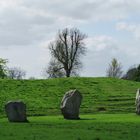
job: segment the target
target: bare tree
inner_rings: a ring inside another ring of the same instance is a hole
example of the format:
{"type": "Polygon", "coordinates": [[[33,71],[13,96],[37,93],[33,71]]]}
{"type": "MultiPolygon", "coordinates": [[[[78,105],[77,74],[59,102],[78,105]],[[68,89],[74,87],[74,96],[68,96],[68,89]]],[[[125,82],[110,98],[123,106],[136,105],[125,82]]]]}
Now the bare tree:
{"type": "Polygon", "coordinates": [[[108,69],[107,70],[107,76],[110,77],[120,78],[122,74],[122,68],[121,63],[118,62],[117,59],[113,58],[110,64],[109,65],[108,69]]]}
{"type": "Polygon", "coordinates": [[[65,73],[61,64],[62,63],[57,62],[59,61],[51,60],[47,69],[45,69],[43,75],[45,76],[43,77],[54,78],[58,78],[66,76],[65,75],[65,73]]]}
{"type": "Polygon", "coordinates": [[[35,80],[37,78],[33,76],[32,76],[27,79],[31,80],[35,80]]]}
{"type": "Polygon", "coordinates": [[[8,77],[12,79],[23,79],[25,77],[26,73],[25,71],[20,68],[14,67],[13,68],[9,68],[8,71],[8,77]]]}
{"type": "MultiPolygon", "coordinates": [[[[55,65],[53,63],[53,66],[50,62],[51,66],[48,69],[49,72],[49,69],[54,69],[58,71],[59,69],[59,72],[64,71],[66,77],[70,77],[73,73],[77,73],[77,69],[78,71],[80,69],[82,65],[80,60],[81,56],[85,54],[86,50],[84,42],[84,40],[86,37],[86,35],[82,33],[77,29],[67,29],[67,28],[59,32],[58,35],[55,41],[50,43],[50,44],[49,48],[52,56],[52,58],[55,62],[55,65]],[[58,63],[58,66],[55,66],[57,65],[58,63]],[[54,65],[54,68],[51,67],[53,67],[54,65]]],[[[53,70],[52,72],[54,72],[53,70]]]]}

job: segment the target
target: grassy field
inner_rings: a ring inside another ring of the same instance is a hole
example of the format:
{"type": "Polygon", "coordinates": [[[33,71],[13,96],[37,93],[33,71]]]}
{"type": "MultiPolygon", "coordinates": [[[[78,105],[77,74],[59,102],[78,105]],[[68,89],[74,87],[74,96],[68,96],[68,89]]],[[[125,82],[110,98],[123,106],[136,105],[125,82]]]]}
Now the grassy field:
{"type": "Polygon", "coordinates": [[[140,83],[131,81],[128,81],[110,78],[60,78],[60,79],[38,80],[0,80],[0,116],[1,116],[5,115],[4,110],[4,106],[7,101],[12,100],[17,100],[19,99],[25,102],[27,106],[27,114],[31,116],[46,115],[51,115],[60,114],[60,110],[59,108],[61,100],[66,91],[70,90],[71,89],[77,89],[81,92],[83,96],[83,100],[80,112],[83,114],[88,113],[98,113],[102,112],[107,113],[123,113],[127,112],[131,113],[135,112],[135,103],[134,105],[136,89],[140,87],[140,83]]]}
{"type": "Polygon", "coordinates": [[[136,82],[123,80],[110,78],[64,78],[60,79],[38,80],[0,80],[0,140],[133,140],[139,140],[140,136],[140,116],[135,115],[135,96],[137,88],[140,88],[140,83],[136,82]],[[61,100],[66,91],[71,89],[77,89],[83,94],[83,99],[80,111],[81,116],[81,120],[64,120],[62,116],[59,109],[61,100]],[[5,115],[4,107],[5,103],[10,100],[21,100],[26,103],[27,107],[27,111],[29,123],[9,123],[5,115]]]}
{"type": "Polygon", "coordinates": [[[65,120],[60,116],[34,117],[30,117],[28,118],[30,122],[31,123],[8,123],[7,119],[0,119],[0,139],[3,140],[139,140],[140,136],[140,116],[135,116],[137,115],[130,113],[132,114],[105,114],[85,115],[81,115],[81,120],[65,120]]]}

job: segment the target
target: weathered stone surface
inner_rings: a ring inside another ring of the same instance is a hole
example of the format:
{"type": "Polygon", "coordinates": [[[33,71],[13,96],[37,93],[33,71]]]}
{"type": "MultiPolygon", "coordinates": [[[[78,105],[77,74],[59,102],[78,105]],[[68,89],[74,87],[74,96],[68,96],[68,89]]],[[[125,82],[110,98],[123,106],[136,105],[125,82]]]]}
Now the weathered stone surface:
{"type": "Polygon", "coordinates": [[[9,101],[5,106],[5,110],[9,121],[12,122],[27,122],[26,113],[26,106],[23,102],[19,101],[9,101]]]}
{"type": "Polygon", "coordinates": [[[66,92],[61,102],[61,111],[65,119],[79,119],[79,109],[81,104],[82,98],[82,96],[78,90],[71,90],[67,92],[66,92]]]}
{"type": "Polygon", "coordinates": [[[136,112],[139,116],[140,114],[140,89],[138,89],[136,93],[136,98],[135,102],[136,106],[136,112]]]}
{"type": "Polygon", "coordinates": [[[140,95],[140,89],[137,89],[136,96],[135,104],[137,102],[138,98],[140,95]]]}

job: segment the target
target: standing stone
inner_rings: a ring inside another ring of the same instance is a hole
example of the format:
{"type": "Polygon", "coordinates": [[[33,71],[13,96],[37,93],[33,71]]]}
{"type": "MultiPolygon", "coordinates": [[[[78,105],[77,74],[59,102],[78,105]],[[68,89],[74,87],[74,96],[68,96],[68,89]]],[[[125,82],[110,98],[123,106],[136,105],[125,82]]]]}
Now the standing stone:
{"type": "Polygon", "coordinates": [[[137,89],[136,96],[135,105],[137,102],[138,98],[140,95],[140,89],[137,89]]]}
{"type": "Polygon", "coordinates": [[[139,96],[137,101],[136,108],[136,114],[140,115],[140,96],[139,96]]]}
{"type": "Polygon", "coordinates": [[[136,114],[140,115],[140,89],[138,89],[136,93],[136,98],[135,102],[136,106],[136,114]]]}
{"type": "Polygon", "coordinates": [[[9,101],[5,106],[5,110],[9,121],[12,122],[27,122],[26,113],[26,105],[21,101],[9,101]]]}
{"type": "Polygon", "coordinates": [[[78,90],[71,90],[67,92],[66,92],[61,102],[61,111],[65,119],[79,119],[79,109],[81,104],[82,98],[82,96],[78,90]]]}

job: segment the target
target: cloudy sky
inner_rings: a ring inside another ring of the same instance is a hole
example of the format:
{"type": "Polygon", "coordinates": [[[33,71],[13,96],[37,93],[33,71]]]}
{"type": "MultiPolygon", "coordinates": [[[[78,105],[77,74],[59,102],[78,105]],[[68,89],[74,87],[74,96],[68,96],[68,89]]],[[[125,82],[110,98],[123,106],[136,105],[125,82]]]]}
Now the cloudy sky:
{"type": "Polygon", "coordinates": [[[83,69],[81,72],[81,76],[105,76],[108,65],[112,58],[117,58],[121,62],[123,66],[123,70],[125,71],[131,66],[135,64],[140,64],[140,60],[139,56],[140,52],[140,0],[75,0],[73,1],[67,0],[0,0],[0,57],[4,58],[9,60],[8,67],[18,66],[27,71],[27,77],[35,76],[34,77],[42,78],[42,71],[45,66],[46,68],[50,58],[48,49],[48,45],[50,41],[54,39],[58,30],[68,27],[76,27],[89,36],[85,41],[88,50],[86,56],[82,58],[84,65],[83,69]]]}

